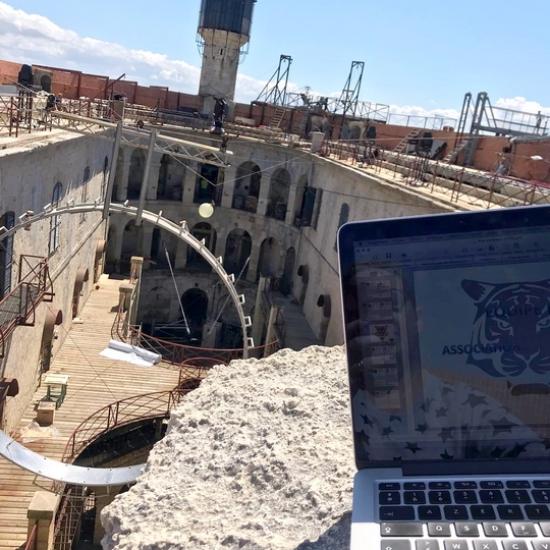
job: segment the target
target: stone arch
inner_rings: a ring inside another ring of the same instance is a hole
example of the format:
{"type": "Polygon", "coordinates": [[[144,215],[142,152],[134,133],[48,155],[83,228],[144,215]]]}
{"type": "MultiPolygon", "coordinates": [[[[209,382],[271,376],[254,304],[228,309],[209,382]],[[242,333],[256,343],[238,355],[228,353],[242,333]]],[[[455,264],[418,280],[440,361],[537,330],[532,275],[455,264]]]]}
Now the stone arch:
{"type": "Polygon", "coordinates": [[[120,273],[125,274],[130,274],[131,257],[140,254],[141,236],[141,227],[137,227],[134,220],[130,220],[126,225],[123,232],[121,252],[120,263],[120,273]]]}
{"type": "Polygon", "coordinates": [[[260,253],[257,274],[257,280],[260,276],[274,278],[279,274],[280,258],[280,246],[277,240],[271,237],[269,237],[263,241],[260,248],[260,253]]]}
{"type": "Polygon", "coordinates": [[[356,124],[349,127],[349,138],[347,139],[358,142],[361,139],[362,129],[359,125],[356,124]]]}
{"type": "MultiPolygon", "coordinates": [[[[208,223],[204,222],[199,222],[191,230],[192,235],[200,241],[204,239],[205,245],[213,254],[215,251],[217,236],[215,229],[208,223]]],[[[187,268],[196,269],[203,271],[209,271],[212,269],[205,260],[194,250],[189,248],[187,254],[187,268]]]]}
{"type": "Polygon", "coordinates": [[[104,239],[97,240],[97,242],[94,260],[94,275],[93,279],[94,283],[98,281],[103,271],[104,260],[107,243],[104,239]]]}
{"type": "Polygon", "coordinates": [[[226,240],[224,259],[224,265],[227,272],[232,273],[238,276],[244,268],[243,277],[246,276],[248,269],[247,261],[251,254],[252,246],[252,240],[250,234],[246,231],[237,227],[229,233],[226,240]]]}
{"type": "Polygon", "coordinates": [[[128,181],[127,199],[131,200],[135,200],[139,199],[140,195],[144,172],[146,159],[145,158],[145,154],[141,149],[135,148],[132,153],[130,159],[130,165],[128,181]]]}
{"type": "Polygon", "coordinates": [[[183,194],[183,186],[186,170],[186,166],[170,155],[164,154],[161,159],[157,189],[157,200],[166,200],[181,201],[183,194]]]}
{"type": "Polygon", "coordinates": [[[233,208],[244,210],[249,212],[256,213],[259,198],[261,183],[261,171],[258,165],[251,161],[246,161],[240,165],[237,169],[233,199],[233,208]]]}
{"type": "Polygon", "coordinates": [[[195,340],[202,341],[202,331],[208,316],[208,305],[209,301],[206,292],[198,288],[191,288],[184,292],[181,298],[181,303],[191,332],[190,339],[195,340]]]}
{"type": "MultiPolygon", "coordinates": [[[[0,300],[11,291],[13,263],[13,249],[14,239],[12,234],[2,242],[0,242],[0,300]]],[[[12,211],[7,211],[0,219],[0,229],[4,227],[8,230],[14,227],[15,223],[15,213],[12,211]]]]}
{"type": "Polygon", "coordinates": [[[286,252],[284,264],[283,273],[281,280],[280,286],[280,290],[283,295],[289,295],[292,293],[293,285],[293,278],[296,255],[295,247],[290,247],[286,252]]]}
{"type": "Polygon", "coordinates": [[[306,298],[309,281],[309,267],[305,264],[303,264],[298,267],[297,274],[302,280],[302,288],[300,293],[299,302],[301,306],[303,306],[306,298]]]}
{"type": "Polygon", "coordinates": [[[40,374],[41,374],[49,370],[51,362],[53,343],[55,332],[55,327],[63,324],[63,314],[62,310],[47,310],[42,336],[40,352],[40,374]]]}
{"type": "Polygon", "coordinates": [[[322,313],[322,317],[320,325],[320,330],[319,339],[322,344],[324,344],[326,340],[332,311],[332,307],[331,296],[327,294],[318,296],[317,305],[321,309],[322,313]]]}
{"type": "Polygon", "coordinates": [[[269,199],[267,210],[267,216],[274,218],[281,221],[285,221],[288,203],[291,181],[290,173],[284,168],[278,168],[271,177],[269,199]]]}
{"type": "Polygon", "coordinates": [[[221,182],[221,174],[219,166],[208,164],[201,164],[196,180],[193,202],[200,204],[207,202],[216,204],[217,205],[221,204],[221,199],[223,192],[223,185],[221,182]]]}
{"type": "Polygon", "coordinates": [[[77,317],[80,309],[80,298],[82,295],[85,283],[89,281],[89,270],[86,268],[79,268],[76,275],[73,289],[72,310],[72,317],[73,319],[77,317]]]}

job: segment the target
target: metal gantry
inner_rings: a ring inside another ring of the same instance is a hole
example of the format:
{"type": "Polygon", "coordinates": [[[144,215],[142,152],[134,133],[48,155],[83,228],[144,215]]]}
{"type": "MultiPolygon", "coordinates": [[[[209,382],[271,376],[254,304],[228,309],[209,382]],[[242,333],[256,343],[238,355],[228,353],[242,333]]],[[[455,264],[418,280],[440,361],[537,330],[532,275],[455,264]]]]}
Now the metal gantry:
{"type": "Polygon", "coordinates": [[[286,105],[287,90],[291,64],[293,60],[291,56],[282,54],[280,57],[279,64],[277,68],[270,79],[259,94],[255,102],[262,102],[272,104],[276,106],[282,106],[286,105]]]}
{"type": "Polygon", "coordinates": [[[344,118],[349,115],[356,116],[357,110],[364,72],[365,65],[365,61],[352,61],[350,70],[346,82],[333,112],[335,114],[341,114],[344,118]]]}

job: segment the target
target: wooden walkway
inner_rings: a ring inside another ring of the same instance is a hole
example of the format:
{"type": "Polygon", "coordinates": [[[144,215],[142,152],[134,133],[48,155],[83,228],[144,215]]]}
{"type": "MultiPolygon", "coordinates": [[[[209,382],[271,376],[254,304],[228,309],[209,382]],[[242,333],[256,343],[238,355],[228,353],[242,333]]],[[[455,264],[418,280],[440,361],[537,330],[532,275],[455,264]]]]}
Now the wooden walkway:
{"type": "MultiPolygon", "coordinates": [[[[80,423],[97,410],[115,401],[140,394],[173,389],[177,384],[178,375],[176,371],[158,367],[143,368],[134,366],[128,363],[106,359],[99,355],[109,342],[119,296],[118,289],[122,281],[112,280],[102,275],[99,290],[93,290],[80,316],[81,321],[73,324],[52,364],[51,372],[66,374],[70,377],[66,399],[56,413],[53,428],[38,429],[32,423],[35,417],[35,405],[45,394],[45,388],[41,387],[36,391],[33,401],[27,409],[16,434],[16,439],[31,449],[52,458],[61,459],[68,437],[80,423]]],[[[22,548],[26,540],[27,530],[26,512],[34,493],[48,486],[47,480],[37,478],[0,457],[0,550],[22,548]]],[[[17,337],[24,337],[23,328],[21,334],[17,337]]]]}

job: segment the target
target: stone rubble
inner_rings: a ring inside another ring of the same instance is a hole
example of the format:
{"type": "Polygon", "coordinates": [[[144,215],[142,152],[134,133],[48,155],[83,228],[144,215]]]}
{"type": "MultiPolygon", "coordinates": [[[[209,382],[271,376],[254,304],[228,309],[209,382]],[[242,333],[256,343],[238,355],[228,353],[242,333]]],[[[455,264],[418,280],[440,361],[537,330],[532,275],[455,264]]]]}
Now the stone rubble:
{"type": "Polygon", "coordinates": [[[216,367],[198,389],[188,394],[170,419],[167,435],[151,452],[146,472],[129,491],[120,495],[101,514],[106,533],[102,543],[106,550],[242,549],[247,550],[343,550],[349,548],[349,530],[354,464],[347,375],[342,347],[326,348],[314,346],[298,352],[283,350],[268,358],[235,361],[228,367],[216,367]]]}

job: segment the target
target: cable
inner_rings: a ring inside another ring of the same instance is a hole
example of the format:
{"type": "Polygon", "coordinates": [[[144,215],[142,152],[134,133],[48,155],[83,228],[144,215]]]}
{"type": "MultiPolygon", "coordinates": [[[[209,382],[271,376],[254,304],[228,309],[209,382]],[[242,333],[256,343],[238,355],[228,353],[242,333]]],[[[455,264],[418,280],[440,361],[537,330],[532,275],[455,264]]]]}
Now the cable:
{"type": "Polygon", "coordinates": [[[176,292],[176,294],[178,301],[181,313],[184,321],[187,334],[190,335],[191,331],[189,325],[182,303],[179,289],[177,285],[170,258],[166,245],[164,245],[165,253],[169,268],[176,292]]]}

